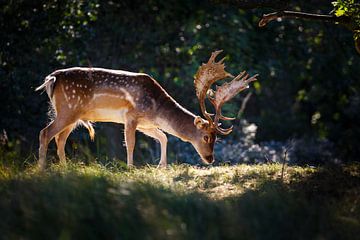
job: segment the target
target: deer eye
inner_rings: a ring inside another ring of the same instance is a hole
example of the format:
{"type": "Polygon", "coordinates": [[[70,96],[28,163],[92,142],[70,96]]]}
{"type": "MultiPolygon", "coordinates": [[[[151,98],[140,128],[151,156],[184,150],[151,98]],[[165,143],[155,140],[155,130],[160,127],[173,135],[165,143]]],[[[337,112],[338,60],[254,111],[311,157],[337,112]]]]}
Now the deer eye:
{"type": "Polygon", "coordinates": [[[210,142],[209,141],[209,137],[208,136],[204,136],[203,138],[206,143],[210,142]]]}

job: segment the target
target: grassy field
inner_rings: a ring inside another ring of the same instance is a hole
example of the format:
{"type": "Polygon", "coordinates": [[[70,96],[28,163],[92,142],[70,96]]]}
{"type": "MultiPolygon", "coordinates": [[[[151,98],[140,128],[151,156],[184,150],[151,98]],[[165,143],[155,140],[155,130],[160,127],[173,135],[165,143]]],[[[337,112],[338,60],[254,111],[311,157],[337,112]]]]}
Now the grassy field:
{"type": "Polygon", "coordinates": [[[343,166],[332,166],[315,168],[305,167],[287,167],[281,181],[281,165],[248,165],[226,166],[203,168],[185,165],[174,165],[164,169],[157,169],[152,166],[138,168],[129,170],[123,167],[103,166],[96,164],[86,165],[79,163],[73,163],[63,166],[54,164],[45,173],[40,173],[32,165],[20,170],[4,166],[0,166],[0,225],[1,239],[353,239],[360,238],[360,164],[350,164],[343,166]]]}

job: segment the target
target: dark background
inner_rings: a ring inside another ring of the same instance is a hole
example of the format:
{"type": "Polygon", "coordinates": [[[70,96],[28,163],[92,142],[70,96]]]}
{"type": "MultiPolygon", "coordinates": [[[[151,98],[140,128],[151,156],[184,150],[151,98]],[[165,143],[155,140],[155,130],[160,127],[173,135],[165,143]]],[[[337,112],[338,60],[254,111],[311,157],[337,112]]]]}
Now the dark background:
{"type": "MultiPolygon", "coordinates": [[[[204,1],[181,0],[157,1],[124,0],[119,3],[112,1],[0,1],[0,112],[1,148],[0,153],[8,159],[12,156],[24,156],[32,162],[37,154],[38,133],[47,124],[48,97],[33,90],[42,83],[45,76],[57,69],[75,66],[93,66],[149,73],[183,106],[195,113],[200,113],[193,85],[193,77],[199,65],[207,60],[211,52],[223,48],[228,71],[235,74],[245,69],[252,74],[260,73],[259,80],[248,90],[253,93],[243,114],[238,114],[245,92],[239,95],[224,107],[224,114],[230,116],[240,115],[234,123],[235,131],[218,144],[217,151],[219,161],[244,162],[247,158],[251,162],[270,161],[266,154],[283,154],[284,149],[291,148],[293,162],[300,164],[318,164],[326,162],[357,161],[360,150],[360,129],[359,122],[360,100],[360,55],[354,50],[352,33],[343,27],[330,23],[293,20],[274,21],[265,28],[258,28],[259,16],[267,10],[242,10],[233,5],[225,5],[204,1]],[[228,156],[222,149],[238,149],[228,156]]],[[[96,123],[97,138],[91,143],[84,129],[78,130],[69,137],[67,148],[68,156],[81,158],[85,161],[110,161],[114,158],[125,160],[122,126],[109,123],[96,123]]],[[[155,162],[159,157],[159,145],[139,133],[137,140],[136,157],[138,162],[155,162]]],[[[189,146],[171,137],[169,147],[169,161],[198,163],[193,151],[189,146]]],[[[330,2],[310,1],[306,5],[296,1],[290,5],[294,9],[330,12],[333,7],[330,2]]]]}

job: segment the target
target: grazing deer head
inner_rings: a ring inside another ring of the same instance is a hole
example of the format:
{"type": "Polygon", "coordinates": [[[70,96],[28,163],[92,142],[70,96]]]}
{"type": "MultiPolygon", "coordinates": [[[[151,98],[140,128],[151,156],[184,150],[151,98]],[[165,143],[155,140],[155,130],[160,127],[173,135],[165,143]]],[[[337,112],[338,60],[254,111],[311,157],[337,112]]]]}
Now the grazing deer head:
{"type": "Polygon", "coordinates": [[[226,135],[232,131],[232,127],[225,129],[220,127],[220,120],[233,120],[233,118],[224,117],[221,112],[222,105],[230,100],[238,93],[248,87],[249,82],[256,80],[256,75],[252,77],[243,72],[229,82],[217,87],[215,91],[210,88],[218,80],[233,76],[225,71],[224,58],[218,62],[214,60],[221,51],[215,51],[211,56],[208,62],[200,67],[195,76],[194,84],[202,113],[205,119],[194,115],[179,104],[152,78],[146,74],[99,68],[72,68],[57,70],[46,77],[44,83],[35,90],[45,89],[49,97],[55,116],[52,122],[40,132],[39,165],[42,170],[45,165],[47,147],[50,141],[55,138],[58,150],[57,152],[61,162],[65,162],[65,155],[64,146],[69,135],[75,126],[79,124],[84,125],[89,131],[92,139],[95,133],[91,122],[108,122],[123,123],[125,131],[125,140],[127,152],[127,162],[129,166],[133,166],[133,154],[135,143],[135,131],[138,130],[160,142],[161,150],[160,166],[166,166],[167,162],[166,155],[167,138],[163,131],[178,137],[183,140],[192,143],[204,162],[209,163],[214,162],[213,151],[217,134],[226,135]],[[215,114],[211,114],[206,111],[205,102],[207,97],[215,108],[215,114]],[[211,97],[208,93],[212,93],[211,97]]]}
{"type": "Polygon", "coordinates": [[[244,71],[234,78],[233,75],[225,71],[224,58],[217,62],[215,60],[218,55],[223,51],[219,50],[212,53],[210,58],[207,63],[202,64],[195,75],[194,83],[197,97],[199,101],[201,111],[206,120],[205,120],[200,117],[196,117],[194,123],[200,133],[200,138],[193,144],[198,152],[207,163],[211,163],[214,161],[213,152],[214,144],[217,134],[226,135],[230,134],[232,132],[233,126],[226,129],[220,127],[221,123],[218,120],[233,120],[235,119],[223,116],[221,110],[222,106],[240,92],[247,88],[248,88],[250,82],[255,81],[258,75],[255,75],[249,78],[249,75],[244,71]],[[232,77],[233,81],[227,82],[220,86],[216,86],[216,91],[212,90],[211,87],[214,83],[227,77],[232,77]],[[205,101],[207,97],[215,110],[215,115],[207,112],[206,110],[205,101]]]}

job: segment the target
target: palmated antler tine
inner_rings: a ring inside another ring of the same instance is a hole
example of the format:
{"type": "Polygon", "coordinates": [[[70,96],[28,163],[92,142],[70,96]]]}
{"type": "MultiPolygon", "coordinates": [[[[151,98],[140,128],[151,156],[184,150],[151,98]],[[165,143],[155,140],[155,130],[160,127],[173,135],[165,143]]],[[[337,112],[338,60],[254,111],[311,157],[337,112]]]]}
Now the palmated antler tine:
{"type": "Polygon", "coordinates": [[[248,75],[246,71],[241,71],[243,72],[239,72],[241,73],[239,74],[232,80],[237,81],[239,80],[245,75],[249,76],[248,75]]]}
{"type": "Polygon", "coordinates": [[[227,135],[231,133],[233,129],[233,124],[232,126],[226,129],[222,129],[224,128],[218,127],[216,128],[217,132],[223,135],[227,135]]]}
{"type": "Polygon", "coordinates": [[[255,74],[255,75],[249,78],[247,77],[249,77],[248,73],[246,78],[247,79],[245,79],[248,84],[251,82],[256,81],[257,81],[257,76],[258,78],[259,74],[255,74]]]}
{"type": "Polygon", "coordinates": [[[219,118],[220,120],[224,120],[231,121],[236,119],[237,118],[222,116],[224,115],[220,115],[219,118]]]}
{"type": "MultiPolygon", "coordinates": [[[[222,50],[219,50],[212,52],[211,56],[208,61],[207,64],[214,63],[217,56],[222,52],[224,51],[222,50]]],[[[219,63],[223,63],[221,61],[223,61],[223,58],[219,63]]]]}

